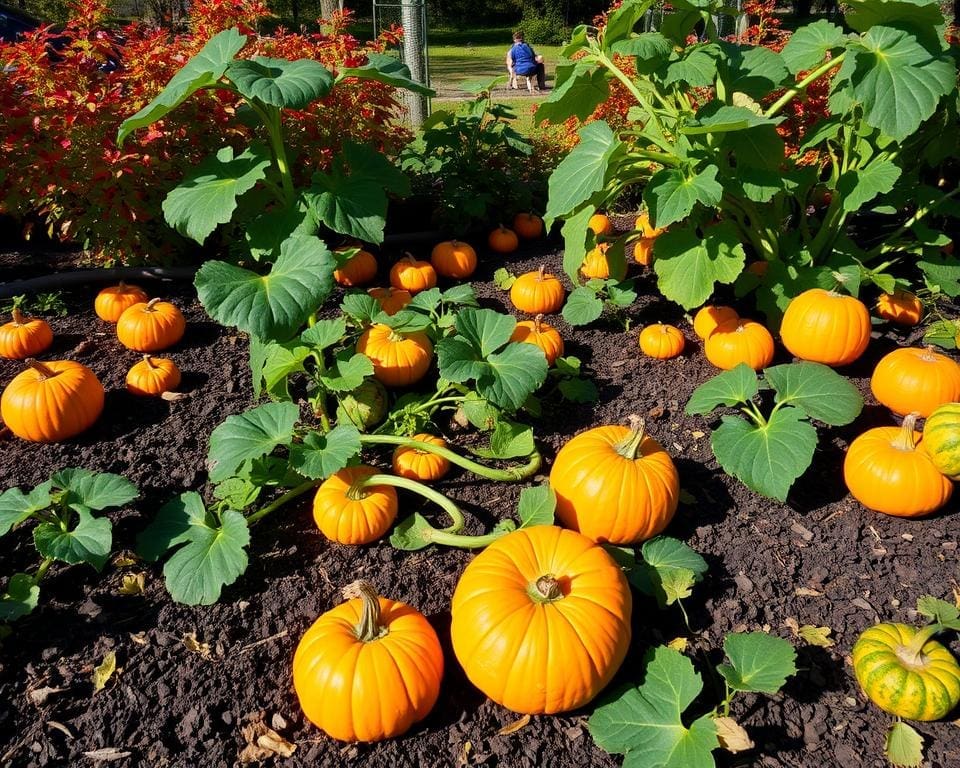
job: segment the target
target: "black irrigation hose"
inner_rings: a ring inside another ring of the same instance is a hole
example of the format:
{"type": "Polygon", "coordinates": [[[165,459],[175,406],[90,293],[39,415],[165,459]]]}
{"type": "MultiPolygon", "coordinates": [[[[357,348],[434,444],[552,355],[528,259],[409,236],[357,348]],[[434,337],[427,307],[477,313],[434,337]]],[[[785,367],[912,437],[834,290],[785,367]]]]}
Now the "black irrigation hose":
{"type": "Polygon", "coordinates": [[[19,295],[51,290],[59,290],[90,283],[128,281],[151,279],[170,281],[191,280],[199,266],[188,267],[125,267],[82,270],[58,273],[0,284],[0,299],[6,299],[19,295]]]}

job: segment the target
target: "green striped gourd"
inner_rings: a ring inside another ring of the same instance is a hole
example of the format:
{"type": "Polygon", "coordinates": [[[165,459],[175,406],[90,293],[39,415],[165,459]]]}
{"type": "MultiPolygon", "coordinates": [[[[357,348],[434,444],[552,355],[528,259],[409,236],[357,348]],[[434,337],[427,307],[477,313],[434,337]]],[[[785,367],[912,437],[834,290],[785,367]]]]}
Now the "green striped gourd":
{"type": "Polygon", "coordinates": [[[952,479],[960,479],[960,403],[945,403],[936,409],[927,418],[924,426],[922,443],[938,470],[952,479]]]}

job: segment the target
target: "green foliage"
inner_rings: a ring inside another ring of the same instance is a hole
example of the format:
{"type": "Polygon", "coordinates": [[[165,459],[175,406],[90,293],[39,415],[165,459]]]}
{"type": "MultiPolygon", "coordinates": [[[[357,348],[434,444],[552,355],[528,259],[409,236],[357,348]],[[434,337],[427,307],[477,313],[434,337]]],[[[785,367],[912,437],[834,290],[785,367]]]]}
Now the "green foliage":
{"type": "Polygon", "coordinates": [[[896,766],[901,766],[905,768],[916,768],[923,764],[923,747],[924,739],[913,727],[901,721],[897,721],[891,724],[886,736],[885,747],[885,754],[890,763],[896,766]]]}
{"type": "Polygon", "coordinates": [[[696,552],[683,542],[667,536],[658,536],[644,543],[641,549],[641,557],[631,570],[629,576],[631,583],[642,592],[655,598],[662,609],[690,596],[694,585],[702,580],[708,569],[706,561],[696,552]]]}
{"type": "Polygon", "coordinates": [[[796,673],[796,652],[788,641],[760,632],[729,634],[724,641],[724,650],[731,663],[718,665],[717,669],[732,690],[744,692],[765,693],[772,694],[778,692],[786,682],[786,678],[796,673]]]}

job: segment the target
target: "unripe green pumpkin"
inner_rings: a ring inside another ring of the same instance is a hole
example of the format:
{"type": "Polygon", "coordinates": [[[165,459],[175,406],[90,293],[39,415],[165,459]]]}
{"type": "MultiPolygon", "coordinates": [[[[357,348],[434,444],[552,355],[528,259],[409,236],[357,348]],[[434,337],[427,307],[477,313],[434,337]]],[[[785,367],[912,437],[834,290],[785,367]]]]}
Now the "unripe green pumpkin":
{"type": "Polygon", "coordinates": [[[924,425],[922,443],[937,469],[943,474],[955,480],[960,479],[960,403],[947,403],[935,409],[927,418],[924,425]]]}

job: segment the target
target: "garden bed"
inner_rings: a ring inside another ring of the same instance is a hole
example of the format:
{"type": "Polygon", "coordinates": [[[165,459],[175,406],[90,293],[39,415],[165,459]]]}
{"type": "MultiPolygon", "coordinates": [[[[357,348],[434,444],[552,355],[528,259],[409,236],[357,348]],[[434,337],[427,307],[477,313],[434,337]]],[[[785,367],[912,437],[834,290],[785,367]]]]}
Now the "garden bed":
{"type": "MultiPolygon", "coordinates": [[[[84,752],[109,748],[130,754],[111,764],[123,766],[232,766],[245,746],[243,725],[261,717],[298,748],[282,765],[574,767],[618,765],[621,760],[596,749],[584,725],[589,711],[535,718],[513,734],[497,734],[518,717],[490,701],[466,681],[449,648],[450,598],[470,553],[436,547],[413,553],[394,551],[386,541],[360,548],[330,544],[316,531],[306,496],[260,524],[250,548],[250,568],[213,606],[192,608],[171,603],[157,566],[109,564],[100,576],[86,566],[55,566],[44,583],[39,609],[15,625],[0,654],[0,765],[21,766],[82,765],[84,752]],[[441,637],[447,666],[440,700],[429,717],[404,737],[373,745],[343,745],[304,721],[291,685],[290,664],[297,639],[318,615],[340,601],[339,588],[362,575],[388,596],[408,602],[427,615],[441,637]],[[116,651],[118,671],[103,690],[94,694],[90,673],[109,650],[116,651]],[[147,572],[142,596],[119,595],[123,574],[147,572]],[[187,647],[185,635],[202,644],[187,647]]],[[[848,374],[868,401],[856,424],[832,431],[785,505],[758,496],[720,471],[709,447],[709,419],[685,416],[682,409],[693,390],[715,373],[677,306],[659,297],[648,275],[637,282],[642,298],[628,311],[635,330],[604,322],[579,330],[551,318],[599,385],[600,403],[590,406],[549,401],[535,431],[549,463],[561,445],[578,431],[639,413],[675,459],[685,494],[668,532],[705,556],[711,571],[686,604],[694,634],[688,652],[704,670],[704,653],[715,663],[725,632],[766,629],[797,645],[799,672],[777,697],[743,696],[733,714],[748,729],[757,749],[717,760],[727,766],[883,766],[883,736],[890,718],[866,701],[854,682],[848,656],[857,634],[880,618],[911,622],[917,597],[958,587],[956,500],[931,520],[906,520],[870,513],[847,495],[840,469],[846,443],[868,427],[891,422],[869,394],[868,376],[883,353],[916,340],[883,329],[848,374]],[[657,320],[679,323],[688,340],[688,353],[669,362],[643,358],[636,347],[636,329],[657,320]],[[834,647],[814,647],[793,636],[792,623],[831,627],[834,647]]],[[[117,549],[133,550],[136,535],[167,500],[186,489],[203,488],[208,435],[225,417],[249,407],[251,396],[245,339],[207,319],[190,284],[170,284],[165,295],[184,309],[188,333],[170,354],[184,373],[184,401],[139,400],[125,391],[122,377],[136,355],[120,347],[111,329],[92,315],[93,289],[66,294],[70,316],[53,320],[56,339],[48,358],[71,358],[91,367],[107,388],[106,410],[94,428],[66,444],[35,446],[7,437],[0,459],[4,487],[37,485],[56,469],[72,466],[121,473],[140,486],[141,499],[112,517],[117,549]]],[[[468,532],[481,532],[514,511],[520,487],[488,484],[455,471],[437,485],[469,512],[468,532]]],[[[647,646],[689,634],[676,607],[660,612],[653,601],[635,594],[633,646],[614,684],[637,682],[647,646]]],[[[928,740],[927,761],[932,766],[960,765],[960,729],[949,722],[916,725],[928,740]]],[[[28,529],[5,538],[4,574],[29,567],[34,553],[28,529]]],[[[483,305],[505,310],[505,294],[491,283],[498,261],[486,259],[472,282],[483,305]]],[[[560,274],[560,254],[546,245],[508,260],[508,269],[517,273],[545,264],[560,274]]],[[[42,266],[10,268],[0,257],[0,279],[34,276],[42,266]]],[[[20,366],[0,359],[0,381],[8,382],[20,366]]],[[[465,433],[441,418],[445,436],[455,444],[465,433]]],[[[402,493],[401,518],[420,504],[402,493]]]]}

